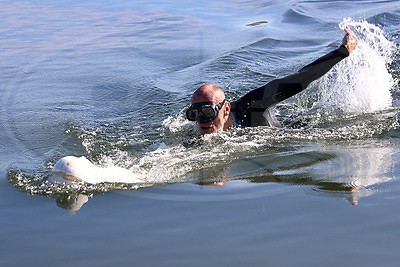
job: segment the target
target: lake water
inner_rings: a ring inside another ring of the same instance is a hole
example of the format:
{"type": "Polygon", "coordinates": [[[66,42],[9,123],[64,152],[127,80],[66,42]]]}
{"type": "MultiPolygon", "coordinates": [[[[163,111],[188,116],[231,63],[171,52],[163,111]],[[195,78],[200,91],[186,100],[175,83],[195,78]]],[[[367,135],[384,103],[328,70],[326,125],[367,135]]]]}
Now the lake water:
{"type": "Polygon", "coordinates": [[[308,1],[205,0],[199,1],[14,1],[0,1],[0,80],[0,138],[2,150],[0,164],[0,266],[108,266],[113,265],[164,266],[397,266],[400,259],[400,163],[400,59],[399,46],[400,4],[398,0],[308,1]],[[345,25],[349,25],[360,39],[358,50],[299,95],[275,107],[272,114],[278,122],[290,122],[301,127],[284,126],[237,129],[211,135],[189,137],[194,125],[185,120],[184,113],[194,90],[204,83],[216,83],[224,89],[230,101],[276,78],[290,74],[340,45],[345,25]],[[98,184],[72,183],[55,183],[50,180],[52,168],[57,160],[67,155],[84,156],[99,167],[116,170],[107,182],[98,184]],[[131,182],[120,169],[144,176],[144,183],[131,182]]]}

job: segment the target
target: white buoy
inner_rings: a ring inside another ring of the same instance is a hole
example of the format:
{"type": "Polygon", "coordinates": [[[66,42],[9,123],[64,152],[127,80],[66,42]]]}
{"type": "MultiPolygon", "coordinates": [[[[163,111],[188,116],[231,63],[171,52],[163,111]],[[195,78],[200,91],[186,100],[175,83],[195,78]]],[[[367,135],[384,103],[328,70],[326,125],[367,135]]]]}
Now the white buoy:
{"type": "Polygon", "coordinates": [[[143,183],[143,177],[139,174],[134,173],[126,169],[117,166],[105,167],[100,167],[93,164],[85,157],[66,156],[57,161],[52,170],[52,174],[49,179],[51,182],[69,182],[73,181],[78,182],[84,182],[94,184],[105,182],[132,183],[143,183]]]}

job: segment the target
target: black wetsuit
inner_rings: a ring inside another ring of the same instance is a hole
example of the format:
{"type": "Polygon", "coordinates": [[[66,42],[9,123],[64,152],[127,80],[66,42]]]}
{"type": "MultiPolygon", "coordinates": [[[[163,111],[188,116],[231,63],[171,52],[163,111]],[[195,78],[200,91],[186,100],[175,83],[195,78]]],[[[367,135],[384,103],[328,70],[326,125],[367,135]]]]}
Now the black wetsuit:
{"type": "Polygon", "coordinates": [[[321,77],[325,74],[336,64],[349,55],[349,53],[346,47],[342,45],[337,49],[306,66],[301,69],[296,73],[283,78],[276,79],[263,86],[248,93],[236,101],[231,103],[232,106],[231,111],[234,117],[234,120],[237,127],[251,127],[269,125],[264,113],[267,109],[275,104],[284,100],[304,90],[313,81],[321,77]]]}

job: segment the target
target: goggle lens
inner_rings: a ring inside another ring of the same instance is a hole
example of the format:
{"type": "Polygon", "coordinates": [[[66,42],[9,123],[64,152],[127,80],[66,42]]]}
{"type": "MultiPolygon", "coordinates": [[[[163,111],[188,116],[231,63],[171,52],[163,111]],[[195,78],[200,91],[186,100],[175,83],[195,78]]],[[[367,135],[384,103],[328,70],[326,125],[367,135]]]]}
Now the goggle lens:
{"type": "Polygon", "coordinates": [[[197,109],[191,109],[193,110],[188,110],[186,113],[187,119],[191,121],[196,121],[196,119],[198,115],[198,113],[199,113],[197,109]]]}
{"type": "Polygon", "coordinates": [[[210,118],[215,116],[216,114],[215,110],[213,109],[215,108],[209,107],[204,107],[200,109],[200,113],[206,117],[210,117],[210,118]]]}

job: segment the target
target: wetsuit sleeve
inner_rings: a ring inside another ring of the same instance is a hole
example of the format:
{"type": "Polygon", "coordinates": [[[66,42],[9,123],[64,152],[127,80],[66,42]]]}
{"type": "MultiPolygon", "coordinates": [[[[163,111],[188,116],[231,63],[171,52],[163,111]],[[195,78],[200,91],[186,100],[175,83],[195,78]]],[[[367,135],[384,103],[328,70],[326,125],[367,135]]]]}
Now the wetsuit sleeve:
{"type": "Polygon", "coordinates": [[[286,99],[306,89],[311,82],[321,77],[325,74],[336,64],[349,55],[349,53],[345,46],[342,46],[308,65],[304,67],[294,74],[281,78],[273,80],[267,84],[248,93],[236,101],[232,103],[232,111],[234,114],[237,123],[243,127],[268,125],[268,123],[263,115],[266,109],[273,105],[286,99]]]}

